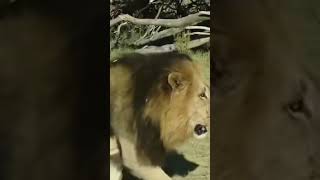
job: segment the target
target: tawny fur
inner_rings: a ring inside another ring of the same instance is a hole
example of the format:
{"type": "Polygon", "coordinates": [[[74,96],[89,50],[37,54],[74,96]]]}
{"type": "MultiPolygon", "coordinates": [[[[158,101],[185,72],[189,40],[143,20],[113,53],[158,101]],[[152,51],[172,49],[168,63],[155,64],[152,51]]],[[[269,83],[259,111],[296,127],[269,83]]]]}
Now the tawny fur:
{"type": "Polygon", "coordinates": [[[209,88],[203,80],[200,68],[188,57],[182,54],[168,53],[170,54],[152,55],[147,56],[139,55],[133,55],[125,57],[111,64],[110,73],[110,95],[111,127],[115,135],[119,140],[122,151],[123,161],[124,165],[133,171],[132,173],[144,179],[151,179],[150,173],[153,172],[160,179],[170,179],[160,168],[163,158],[167,152],[173,150],[193,135],[194,126],[199,123],[209,127],[209,107],[210,97],[209,88]],[[205,94],[205,98],[199,96],[203,93],[205,94]],[[151,171],[149,173],[140,171],[151,171]]]}
{"type": "Polygon", "coordinates": [[[121,180],[122,178],[122,162],[121,158],[120,149],[118,146],[117,139],[114,137],[110,137],[110,172],[110,179],[113,180],[121,180]]]}

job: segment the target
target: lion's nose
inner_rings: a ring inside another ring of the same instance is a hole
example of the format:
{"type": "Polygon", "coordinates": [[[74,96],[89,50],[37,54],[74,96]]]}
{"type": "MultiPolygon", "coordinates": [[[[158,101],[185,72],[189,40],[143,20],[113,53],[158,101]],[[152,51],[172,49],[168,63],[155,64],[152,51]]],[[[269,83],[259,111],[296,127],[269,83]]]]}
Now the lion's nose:
{"type": "Polygon", "coordinates": [[[194,132],[198,135],[200,136],[201,135],[206,133],[207,131],[207,130],[206,126],[199,124],[197,124],[194,129],[194,132]]]}

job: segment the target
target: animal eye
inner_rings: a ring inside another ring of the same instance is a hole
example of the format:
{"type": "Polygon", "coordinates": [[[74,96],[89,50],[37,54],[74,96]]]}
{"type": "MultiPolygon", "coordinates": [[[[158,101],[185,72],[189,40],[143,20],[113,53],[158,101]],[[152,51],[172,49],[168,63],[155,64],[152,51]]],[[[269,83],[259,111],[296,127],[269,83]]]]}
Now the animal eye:
{"type": "Polygon", "coordinates": [[[311,99],[308,99],[306,95],[307,91],[307,87],[305,83],[301,81],[299,85],[300,86],[299,89],[292,98],[293,98],[286,106],[286,110],[289,115],[293,118],[299,120],[306,120],[312,118],[313,111],[312,113],[313,108],[311,99]]]}
{"type": "Polygon", "coordinates": [[[199,97],[203,99],[207,98],[206,94],[204,92],[200,94],[199,97]]]}
{"type": "Polygon", "coordinates": [[[287,105],[287,110],[290,116],[296,119],[300,119],[309,118],[311,116],[310,112],[306,106],[304,100],[301,98],[298,99],[292,102],[287,105]]]}
{"type": "Polygon", "coordinates": [[[298,100],[293,102],[288,105],[288,107],[289,111],[293,113],[302,112],[304,109],[304,104],[302,99],[300,99],[298,100]]]}

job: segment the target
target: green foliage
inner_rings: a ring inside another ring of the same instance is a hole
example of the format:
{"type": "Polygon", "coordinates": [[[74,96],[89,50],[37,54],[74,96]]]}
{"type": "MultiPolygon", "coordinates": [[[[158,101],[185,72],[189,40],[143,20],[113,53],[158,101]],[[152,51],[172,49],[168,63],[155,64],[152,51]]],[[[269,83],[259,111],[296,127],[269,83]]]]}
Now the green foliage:
{"type": "Polygon", "coordinates": [[[205,79],[209,82],[210,80],[210,52],[208,51],[194,51],[196,52],[191,52],[187,54],[196,62],[202,66],[204,72],[203,73],[205,79]]]}
{"type": "Polygon", "coordinates": [[[111,50],[110,55],[110,61],[114,60],[119,58],[125,54],[132,53],[134,52],[134,49],[128,48],[119,48],[121,49],[117,49],[111,50]]]}
{"type": "Polygon", "coordinates": [[[182,53],[186,53],[186,54],[190,53],[190,50],[188,49],[188,45],[191,40],[190,41],[190,36],[186,34],[188,33],[183,32],[178,34],[175,37],[175,43],[178,51],[182,53]]]}

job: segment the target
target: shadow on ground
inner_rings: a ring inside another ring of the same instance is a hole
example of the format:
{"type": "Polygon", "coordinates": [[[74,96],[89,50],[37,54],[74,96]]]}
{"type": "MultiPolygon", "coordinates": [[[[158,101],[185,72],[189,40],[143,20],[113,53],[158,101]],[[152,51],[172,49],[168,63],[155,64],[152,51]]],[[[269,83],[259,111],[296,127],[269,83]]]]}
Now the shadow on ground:
{"type": "Polygon", "coordinates": [[[183,154],[181,154],[174,152],[176,153],[171,153],[167,156],[165,165],[163,168],[166,173],[170,176],[178,175],[180,176],[184,176],[188,175],[189,172],[192,171],[198,167],[198,164],[197,164],[186,159],[183,154]]]}
{"type": "MultiPolygon", "coordinates": [[[[194,170],[198,167],[198,164],[197,164],[186,159],[183,154],[177,153],[178,152],[174,152],[169,154],[168,154],[166,158],[165,164],[163,167],[164,171],[170,176],[178,175],[183,177],[188,175],[188,173],[194,170]]],[[[126,168],[123,172],[123,180],[140,180],[137,178],[132,176],[126,168]]]]}

